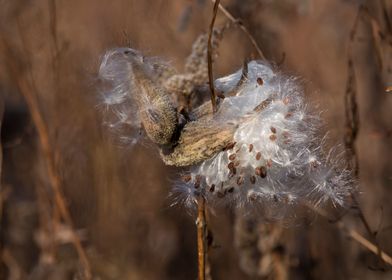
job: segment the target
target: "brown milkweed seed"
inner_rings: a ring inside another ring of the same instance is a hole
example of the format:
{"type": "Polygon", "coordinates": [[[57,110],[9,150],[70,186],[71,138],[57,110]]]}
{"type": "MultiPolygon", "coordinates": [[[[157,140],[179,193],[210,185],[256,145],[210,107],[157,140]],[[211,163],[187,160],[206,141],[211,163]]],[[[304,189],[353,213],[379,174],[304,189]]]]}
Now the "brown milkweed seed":
{"type": "Polygon", "coordinates": [[[259,167],[258,166],[255,170],[255,174],[261,177],[261,178],[265,178],[267,174],[267,171],[265,167],[263,166],[259,167]]]}
{"type": "Polygon", "coordinates": [[[235,146],[236,142],[231,142],[227,144],[225,148],[225,150],[230,150],[235,146]]]}
{"type": "Polygon", "coordinates": [[[184,176],[183,175],[181,179],[183,179],[181,180],[187,183],[192,179],[191,175],[185,175],[184,176]]]}
{"type": "Polygon", "coordinates": [[[236,154],[231,154],[229,157],[230,162],[231,161],[234,161],[236,157],[236,154]]]}

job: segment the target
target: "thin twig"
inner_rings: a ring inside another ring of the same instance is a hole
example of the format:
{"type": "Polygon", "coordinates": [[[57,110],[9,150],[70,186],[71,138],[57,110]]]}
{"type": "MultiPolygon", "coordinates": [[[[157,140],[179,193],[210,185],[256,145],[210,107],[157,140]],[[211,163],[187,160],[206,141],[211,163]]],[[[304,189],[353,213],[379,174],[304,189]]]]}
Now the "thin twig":
{"type": "Polygon", "coordinates": [[[214,87],[213,73],[212,66],[212,38],[215,20],[217,15],[218,8],[220,0],[217,0],[214,5],[212,19],[209,27],[207,55],[208,67],[209,86],[211,93],[211,102],[212,104],[213,112],[217,112],[216,95],[214,87]]]}
{"type": "MultiPolygon", "coordinates": [[[[267,60],[266,59],[261,49],[257,43],[255,39],[248,30],[243,24],[241,20],[237,19],[224,7],[220,4],[218,6],[220,11],[231,21],[239,27],[245,34],[248,38],[251,43],[257,52],[259,57],[263,60],[267,60]]],[[[214,0],[210,0],[214,3],[219,2],[219,1],[214,0]]]]}
{"type": "Polygon", "coordinates": [[[354,171],[355,176],[358,177],[359,173],[359,168],[358,157],[356,152],[355,143],[359,130],[359,120],[358,107],[356,99],[357,88],[356,90],[355,72],[351,55],[349,55],[348,62],[348,75],[346,88],[345,93],[345,116],[346,120],[345,127],[345,136],[344,140],[347,153],[347,160],[349,164],[349,168],[354,171]]]}
{"type": "Polygon", "coordinates": [[[351,229],[351,230],[348,231],[349,236],[363,246],[373,253],[377,255],[381,255],[381,259],[386,263],[392,266],[392,257],[387,254],[383,251],[379,252],[379,247],[375,245],[369,241],[361,235],[356,231],[351,229]]]}
{"type": "MultiPolygon", "coordinates": [[[[337,220],[336,223],[335,223],[339,228],[343,229],[347,232],[348,236],[352,238],[355,241],[360,244],[373,253],[377,255],[386,263],[391,266],[392,266],[392,257],[385,252],[380,249],[378,245],[371,242],[364,237],[354,229],[348,228],[346,224],[341,220],[337,220]]],[[[327,212],[322,209],[314,207],[314,206],[306,202],[303,202],[304,205],[321,216],[325,218],[330,221],[333,221],[337,219],[330,218],[327,212]]]]}
{"type": "Polygon", "coordinates": [[[198,279],[201,280],[205,280],[206,272],[205,270],[206,266],[206,231],[207,226],[206,226],[205,203],[205,198],[201,194],[198,199],[198,214],[196,222],[197,230],[198,255],[198,279]]]}

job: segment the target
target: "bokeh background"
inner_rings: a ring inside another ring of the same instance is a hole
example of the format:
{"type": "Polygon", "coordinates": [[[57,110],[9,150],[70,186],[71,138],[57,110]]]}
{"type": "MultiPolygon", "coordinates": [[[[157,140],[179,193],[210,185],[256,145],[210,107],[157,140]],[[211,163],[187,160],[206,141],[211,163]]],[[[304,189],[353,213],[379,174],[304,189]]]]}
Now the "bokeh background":
{"type": "MultiPolygon", "coordinates": [[[[160,56],[170,61],[180,72],[195,39],[209,28],[213,4],[207,0],[117,0],[113,1],[93,0],[76,1],[50,0],[0,0],[0,112],[2,156],[0,202],[0,279],[83,279],[82,270],[69,228],[60,217],[37,131],[24,97],[29,96],[36,100],[47,129],[54,168],[75,228],[90,263],[94,279],[196,279],[197,265],[195,213],[178,205],[173,208],[169,193],[180,169],[165,167],[152,145],[117,146],[103,126],[96,86],[96,75],[102,55],[109,48],[129,45],[149,55],[160,56]]],[[[391,165],[392,97],[385,89],[392,84],[392,2],[388,0],[361,1],[349,0],[222,0],[222,5],[248,28],[269,60],[278,63],[283,71],[302,78],[310,101],[318,103],[325,119],[331,143],[341,143],[345,132],[344,97],[347,85],[349,53],[353,57],[360,125],[357,144],[361,208],[382,249],[392,255],[392,169],[391,165]],[[369,13],[359,20],[356,34],[349,52],[350,34],[360,5],[364,5],[369,13]]],[[[209,214],[208,222],[214,237],[209,256],[212,279],[392,279],[391,268],[348,236],[347,229],[353,229],[372,240],[354,210],[330,212],[344,215],[339,224],[314,214],[300,215],[293,221],[262,222],[262,217],[244,215],[232,209],[219,209],[209,214]]],[[[257,56],[246,35],[234,27],[225,34],[214,68],[216,78],[240,68],[245,58],[257,56]]],[[[224,24],[228,20],[219,11],[216,26],[224,24]]]]}

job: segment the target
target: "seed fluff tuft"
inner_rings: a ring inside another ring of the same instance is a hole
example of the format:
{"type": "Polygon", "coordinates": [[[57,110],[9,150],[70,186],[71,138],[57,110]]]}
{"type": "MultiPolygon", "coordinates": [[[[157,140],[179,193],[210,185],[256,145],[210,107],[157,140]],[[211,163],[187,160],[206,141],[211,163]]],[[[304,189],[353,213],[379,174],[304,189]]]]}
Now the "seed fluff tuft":
{"type": "Polygon", "coordinates": [[[215,81],[215,87],[226,96],[221,102],[217,113],[213,117],[218,125],[224,126],[230,123],[237,125],[231,144],[210,158],[192,167],[190,172],[184,177],[182,190],[190,198],[184,199],[189,203],[192,196],[203,194],[210,205],[224,204],[236,207],[251,206],[258,202],[262,207],[280,208],[305,202],[318,206],[328,201],[337,206],[343,206],[351,191],[353,183],[350,171],[341,167],[342,157],[336,156],[334,150],[326,154],[323,140],[320,136],[321,121],[318,115],[311,111],[304,98],[303,90],[296,78],[289,77],[275,71],[266,63],[251,60],[248,64],[248,73],[247,78],[238,89],[234,90],[238,85],[242,74],[241,70],[215,81]]]}

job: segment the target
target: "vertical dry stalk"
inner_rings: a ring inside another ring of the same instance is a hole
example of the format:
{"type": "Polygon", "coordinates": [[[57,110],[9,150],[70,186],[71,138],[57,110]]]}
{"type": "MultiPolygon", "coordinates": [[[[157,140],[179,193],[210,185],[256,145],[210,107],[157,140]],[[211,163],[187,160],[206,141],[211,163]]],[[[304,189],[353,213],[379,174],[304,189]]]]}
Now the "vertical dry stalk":
{"type": "MultiPolygon", "coordinates": [[[[2,150],[1,135],[1,131],[3,119],[4,111],[4,100],[2,96],[0,96],[0,179],[2,178],[2,150]]],[[[3,192],[4,191],[2,188],[1,179],[0,182],[0,225],[1,227],[2,217],[2,210],[3,192]]],[[[0,251],[1,249],[1,235],[0,237],[0,251]]]]}
{"type": "MultiPolygon", "coordinates": [[[[207,231],[206,216],[205,199],[202,193],[199,196],[197,204],[198,208],[198,213],[196,222],[197,228],[198,257],[198,276],[199,280],[205,280],[206,276],[206,267],[207,249],[206,243],[207,231]]],[[[214,86],[213,74],[212,63],[212,37],[214,25],[217,14],[219,4],[220,0],[217,0],[214,5],[212,18],[209,29],[207,55],[208,69],[209,85],[211,93],[211,100],[213,112],[217,112],[216,96],[214,86]]]]}
{"type": "MultiPolygon", "coordinates": [[[[358,135],[360,124],[357,100],[356,97],[357,93],[356,82],[356,77],[352,55],[353,51],[353,46],[359,23],[363,16],[363,15],[367,15],[366,7],[360,6],[357,13],[352,29],[351,28],[348,49],[348,75],[345,93],[345,115],[346,119],[345,128],[345,136],[344,141],[347,154],[347,160],[357,179],[359,176],[359,167],[358,156],[356,152],[355,143],[358,135]]],[[[375,245],[376,245],[378,254],[380,260],[383,260],[382,255],[382,251],[376,238],[370,227],[355,195],[354,193],[351,196],[354,208],[357,210],[357,214],[375,245]]]]}
{"type": "MultiPolygon", "coordinates": [[[[3,96],[0,96],[0,228],[3,228],[3,203],[5,195],[4,192],[1,182],[2,174],[2,151],[1,134],[1,130],[3,118],[4,110],[4,101],[3,96]]],[[[3,251],[3,233],[4,232],[0,231],[0,278],[5,277],[3,261],[2,253],[3,251]]]]}
{"type": "MultiPolygon", "coordinates": [[[[32,91],[37,92],[30,67],[29,70],[30,85],[27,79],[22,79],[21,62],[17,55],[14,54],[12,49],[4,38],[1,37],[3,43],[10,58],[7,62],[9,63],[9,69],[13,77],[17,77],[16,83],[28,106],[32,119],[37,131],[41,150],[44,157],[50,184],[54,194],[54,201],[62,218],[71,230],[72,236],[72,243],[76,250],[83,268],[83,272],[85,279],[92,279],[90,264],[85,251],[78,236],[74,231],[73,222],[67,207],[66,202],[61,187],[61,181],[55,169],[54,155],[51,148],[48,132],[43,118],[40,112],[38,103],[32,91]]],[[[24,53],[28,53],[23,36],[21,37],[24,49],[24,53]]],[[[22,35],[20,25],[19,27],[19,32],[22,35]]]]}
{"type": "Polygon", "coordinates": [[[211,93],[211,100],[213,112],[217,111],[216,99],[216,95],[214,87],[213,73],[212,66],[212,37],[214,25],[217,14],[218,9],[220,0],[216,0],[214,4],[213,10],[213,14],[209,29],[207,54],[208,68],[209,86],[211,93]]]}
{"type": "Polygon", "coordinates": [[[19,79],[19,85],[22,93],[25,99],[31,114],[33,121],[38,133],[41,149],[45,159],[49,180],[54,193],[55,202],[61,215],[65,222],[72,230],[72,241],[78,254],[84,269],[84,275],[86,279],[91,279],[91,271],[89,261],[80,241],[74,230],[73,223],[62,192],[60,179],[55,169],[53,154],[51,149],[48,132],[44,121],[41,114],[36,100],[29,89],[27,83],[23,80],[19,79]]]}
{"type": "Polygon", "coordinates": [[[198,255],[198,279],[201,280],[205,280],[206,272],[206,236],[207,228],[206,224],[205,203],[205,199],[201,194],[198,200],[198,213],[196,222],[197,230],[198,255]]]}
{"type": "Polygon", "coordinates": [[[348,74],[346,87],[345,94],[344,99],[345,97],[345,136],[344,141],[346,149],[347,155],[347,160],[350,166],[349,166],[354,172],[356,177],[358,177],[359,170],[358,159],[356,152],[355,146],[355,142],[358,134],[359,128],[359,118],[358,107],[356,97],[357,92],[356,83],[356,78],[355,71],[353,63],[352,55],[353,49],[353,45],[358,27],[359,22],[361,15],[362,8],[360,7],[350,34],[348,49],[348,74]]]}

